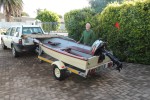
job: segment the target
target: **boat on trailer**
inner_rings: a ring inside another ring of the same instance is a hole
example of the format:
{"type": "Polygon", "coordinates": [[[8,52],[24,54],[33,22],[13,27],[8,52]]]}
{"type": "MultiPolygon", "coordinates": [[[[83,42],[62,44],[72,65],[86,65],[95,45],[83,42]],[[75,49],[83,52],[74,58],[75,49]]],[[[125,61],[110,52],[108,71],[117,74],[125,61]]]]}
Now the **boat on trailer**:
{"type": "Polygon", "coordinates": [[[85,78],[89,75],[100,72],[101,70],[108,69],[113,69],[115,68],[119,70],[119,72],[122,67],[122,63],[115,58],[111,53],[106,50],[105,49],[105,42],[104,42],[100,40],[95,41],[92,46],[82,45],[84,44],[79,44],[74,40],[70,38],[62,36],[56,35],[31,35],[26,37],[32,37],[35,44],[36,45],[38,45],[36,50],[38,53],[39,54],[38,57],[40,60],[40,61],[44,61],[52,64],[53,68],[53,73],[54,77],[58,80],[62,80],[66,78],[68,75],[68,73],[72,72],[81,76],[85,77],[85,78]],[[118,66],[114,66],[115,63],[118,66]]]}

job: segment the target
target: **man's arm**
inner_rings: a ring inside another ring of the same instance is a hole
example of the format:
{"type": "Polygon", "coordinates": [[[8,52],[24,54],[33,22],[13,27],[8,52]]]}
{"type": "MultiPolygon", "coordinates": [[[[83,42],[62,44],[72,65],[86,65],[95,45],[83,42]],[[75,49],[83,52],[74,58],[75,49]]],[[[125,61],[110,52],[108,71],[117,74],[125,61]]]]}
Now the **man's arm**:
{"type": "Polygon", "coordinates": [[[79,43],[83,42],[84,36],[82,32],[82,35],[79,41],[77,42],[79,43]]]}
{"type": "Polygon", "coordinates": [[[94,42],[95,42],[97,37],[95,33],[92,31],[90,44],[91,47],[94,42]]]}

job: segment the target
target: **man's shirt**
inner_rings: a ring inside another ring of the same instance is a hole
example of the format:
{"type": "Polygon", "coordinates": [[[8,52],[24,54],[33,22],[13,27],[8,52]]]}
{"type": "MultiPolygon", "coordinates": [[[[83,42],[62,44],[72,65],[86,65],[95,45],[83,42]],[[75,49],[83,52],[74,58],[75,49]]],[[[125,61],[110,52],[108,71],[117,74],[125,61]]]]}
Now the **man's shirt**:
{"type": "Polygon", "coordinates": [[[94,34],[92,30],[90,29],[89,31],[85,30],[86,31],[83,31],[81,39],[80,37],[80,42],[85,43],[83,44],[87,45],[91,46],[93,41],[92,40],[93,36],[94,38],[94,34]]]}

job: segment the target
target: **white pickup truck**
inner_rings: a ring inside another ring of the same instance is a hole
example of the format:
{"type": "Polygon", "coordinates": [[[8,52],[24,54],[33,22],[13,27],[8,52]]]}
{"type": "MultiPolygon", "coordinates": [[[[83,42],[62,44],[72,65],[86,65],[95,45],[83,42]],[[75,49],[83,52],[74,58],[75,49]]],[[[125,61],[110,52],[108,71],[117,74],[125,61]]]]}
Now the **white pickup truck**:
{"type": "Polygon", "coordinates": [[[12,53],[14,57],[18,57],[20,53],[28,51],[32,51],[35,50],[36,46],[37,45],[34,45],[33,39],[27,38],[23,38],[24,35],[33,34],[44,34],[44,32],[40,26],[32,25],[22,25],[18,26],[14,26],[9,28],[6,32],[7,33],[3,33],[3,35],[1,37],[1,45],[3,49],[7,49],[8,48],[12,49],[12,53]]]}

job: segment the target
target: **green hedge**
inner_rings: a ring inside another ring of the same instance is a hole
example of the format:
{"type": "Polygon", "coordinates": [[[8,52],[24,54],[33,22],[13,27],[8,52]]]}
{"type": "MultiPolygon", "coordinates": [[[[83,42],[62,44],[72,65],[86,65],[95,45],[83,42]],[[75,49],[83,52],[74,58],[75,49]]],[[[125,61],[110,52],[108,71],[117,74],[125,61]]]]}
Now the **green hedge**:
{"type": "Polygon", "coordinates": [[[95,15],[95,12],[92,10],[88,8],[84,8],[84,9],[73,10],[65,14],[64,18],[65,20],[65,25],[66,29],[69,34],[68,33],[69,37],[70,37],[78,41],[80,39],[81,35],[81,34],[85,29],[85,25],[88,21],[89,23],[90,18],[95,15]]]}
{"type": "Polygon", "coordinates": [[[114,53],[116,55],[122,60],[124,61],[131,62],[147,64],[150,64],[150,0],[139,0],[135,1],[125,2],[121,4],[113,3],[114,4],[110,4],[104,9],[102,13],[95,16],[91,21],[93,23],[97,23],[93,26],[95,27],[94,30],[97,34],[100,37],[104,40],[108,42],[109,47],[114,53]],[[118,22],[120,25],[120,30],[119,30],[115,27],[115,23],[118,22]]]}

